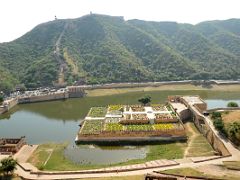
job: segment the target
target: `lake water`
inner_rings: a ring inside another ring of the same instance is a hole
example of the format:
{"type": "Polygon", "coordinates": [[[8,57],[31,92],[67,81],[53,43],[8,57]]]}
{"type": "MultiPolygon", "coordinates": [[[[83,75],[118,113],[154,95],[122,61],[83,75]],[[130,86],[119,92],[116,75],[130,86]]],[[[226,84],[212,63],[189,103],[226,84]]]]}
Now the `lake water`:
{"type": "MultiPolygon", "coordinates": [[[[0,116],[0,137],[15,137],[26,136],[27,142],[30,144],[37,144],[49,142],[70,142],[69,149],[65,152],[67,157],[74,159],[73,157],[81,157],[74,161],[77,162],[85,162],[90,163],[105,162],[103,158],[108,159],[114,159],[112,163],[125,161],[128,159],[145,158],[146,147],[125,147],[109,149],[103,149],[99,147],[74,146],[74,139],[79,129],[78,125],[86,115],[91,106],[106,106],[110,104],[133,104],[137,103],[137,99],[146,94],[150,95],[152,98],[152,103],[164,103],[169,95],[198,95],[208,103],[208,108],[225,107],[229,101],[237,101],[240,105],[240,92],[190,91],[162,91],[146,92],[140,91],[138,92],[134,92],[123,94],[98,97],[89,97],[70,99],[63,101],[57,101],[37,103],[18,105],[9,112],[0,116]],[[96,153],[101,155],[100,160],[96,161],[95,158],[90,158],[96,153]]],[[[106,163],[111,163],[107,160],[106,160],[106,163]]]]}

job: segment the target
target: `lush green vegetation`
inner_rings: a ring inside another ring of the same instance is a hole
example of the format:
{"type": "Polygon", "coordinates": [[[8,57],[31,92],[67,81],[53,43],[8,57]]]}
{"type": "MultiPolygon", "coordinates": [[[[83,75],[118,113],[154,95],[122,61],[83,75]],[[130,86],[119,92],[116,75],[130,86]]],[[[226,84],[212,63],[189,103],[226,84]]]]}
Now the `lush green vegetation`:
{"type": "MultiPolygon", "coordinates": [[[[11,157],[9,157],[2,159],[0,162],[0,180],[1,178],[1,174],[2,172],[4,176],[7,175],[12,174],[14,170],[15,170],[17,165],[17,161],[11,157]]],[[[4,177],[3,178],[4,180],[4,177]]]]}
{"type": "Polygon", "coordinates": [[[170,130],[175,128],[174,124],[170,123],[162,123],[158,124],[154,124],[153,126],[155,130],[170,130]]]}
{"type": "Polygon", "coordinates": [[[105,130],[108,131],[114,131],[112,132],[116,131],[120,131],[124,130],[124,126],[122,124],[118,123],[106,123],[106,125],[105,130]]]}
{"type": "Polygon", "coordinates": [[[224,122],[223,121],[221,117],[219,118],[217,118],[213,120],[213,125],[214,123],[215,128],[224,134],[225,134],[224,122]]]}
{"type": "Polygon", "coordinates": [[[185,156],[187,157],[191,157],[208,156],[215,156],[214,151],[213,149],[205,137],[198,131],[193,123],[194,122],[187,122],[185,125],[185,126],[189,139],[191,142],[189,145],[188,151],[186,152],[185,156]]]}
{"type": "Polygon", "coordinates": [[[92,107],[88,115],[88,116],[93,117],[105,117],[105,116],[107,112],[107,108],[105,107],[92,107]]]}
{"type": "Polygon", "coordinates": [[[88,15],[81,18],[68,20],[57,20],[39,25],[25,35],[14,41],[0,44],[0,78],[4,77],[4,82],[1,79],[0,88],[4,90],[9,90],[19,83],[25,83],[26,87],[47,86],[54,84],[58,77],[60,63],[54,55],[55,44],[59,36],[65,27],[65,32],[62,38],[60,49],[60,55],[67,65],[65,68],[65,81],[72,85],[76,79],[90,84],[112,82],[130,82],[193,79],[236,79],[240,78],[240,73],[238,68],[240,63],[240,40],[239,36],[240,30],[240,24],[238,19],[234,19],[223,21],[214,21],[204,22],[196,25],[184,24],[180,24],[173,22],[151,22],[136,20],[124,21],[123,17],[115,17],[100,15],[88,15]]]}
{"type": "Polygon", "coordinates": [[[127,131],[149,131],[153,130],[153,129],[152,125],[148,124],[144,124],[142,125],[127,125],[125,126],[127,131]]]}
{"type": "Polygon", "coordinates": [[[112,111],[123,111],[123,105],[109,105],[109,109],[107,110],[112,111]]]}
{"type": "Polygon", "coordinates": [[[227,105],[227,107],[239,107],[238,103],[234,102],[229,102],[227,105]]]}
{"type": "Polygon", "coordinates": [[[225,120],[224,119],[223,121],[223,116],[230,113],[235,114],[235,115],[232,116],[237,118],[236,114],[239,113],[236,111],[237,112],[232,111],[234,112],[213,112],[211,118],[212,116],[214,127],[225,135],[233,142],[237,145],[240,145],[240,123],[239,119],[232,119],[224,118],[225,120]]]}
{"type": "Polygon", "coordinates": [[[82,128],[81,129],[81,134],[98,134],[102,131],[103,127],[103,120],[85,120],[85,121],[82,128]]]}
{"type": "Polygon", "coordinates": [[[3,95],[0,94],[0,106],[4,100],[3,95]]]}
{"type": "Polygon", "coordinates": [[[104,165],[82,165],[76,164],[71,161],[64,156],[64,149],[66,148],[66,144],[44,144],[40,145],[37,149],[32,155],[28,161],[30,162],[38,168],[44,170],[64,170],[62,171],[71,170],[77,170],[90,169],[106,167],[112,166],[125,165],[141,163],[148,161],[159,159],[178,159],[183,157],[184,150],[186,147],[186,143],[169,143],[171,144],[152,145],[148,145],[149,149],[146,158],[142,159],[131,160],[126,162],[116,164],[104,165]],[[48,153],[50,149],[52,152],[50,157],[48,160],[48,153]],[[47,152],[45,153],[39,153],[43,151],[47,152]]]}
{"type": "Polygon", "coordinates": [[[144,105],[145,107],[145,105],[150,103],[151,101],[151,97],[149,95],[145,95],[147,96],[142,97],[139,99],[137,100],[144,105]]]}

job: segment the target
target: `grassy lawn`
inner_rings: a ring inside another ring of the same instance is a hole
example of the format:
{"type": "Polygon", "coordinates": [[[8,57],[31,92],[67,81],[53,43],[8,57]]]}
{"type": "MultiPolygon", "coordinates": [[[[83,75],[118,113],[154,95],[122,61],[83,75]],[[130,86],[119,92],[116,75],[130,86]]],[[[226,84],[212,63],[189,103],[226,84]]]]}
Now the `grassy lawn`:
{"type": "Polygon", "coordinates": [[[44,165],[44,164],[52,151],[54,151],[57,146],[59,145],[51,143],[50,143],[48,144],[43,144],[38,147],[35,151],[33,155],[28,159],[28,161],[35,165],[38,169],[43,169],[44,165]]]}
{"type": "MultiPolygon", "coordinates": [[[[68,144],[42,144],[44,145],[40,145],[30,158],[28,161],[34,165],[38,168],[44,170],[77,170],[92,169],[99,168],[108,167],[111,165],[82,165],[76,164],[69,160],[65,158],[63,153],[64,149],[67,145],[68,144]],[[46,153],[50,150],[52,150],[52,154],[47,162],[46,161],[48,157],[48,153],[46,153]],[[43,164],[46,163],[45,165],[43,164]]],[[[115,164],[110,166],[128,165],[130,164],[145,163],[143,162],[159,159],[175,159],[182,158],[183,156],[184,150],[186,147],[186,143],[169,143],[171,144],[154,145],[150,145],[149,148],[146,158],[142,159],[132,160],[122,163],[115,164]]]]}
{"type": "Polygon", "coordinates": [[[144,175],[140,175],[136,176],[126,176],[112,177],[108,177],[96,178],[92,178],[80,179],[83,180],[130,180],[128,179],[135,180],[143,180],[144,179],[144,175]]]}
{"type": "Polygon", "coordinates": [[[203,135],[199,133],[195,126],[192,122],[188,122],[188,125],[185,125],[185,126],[187,130],[187,135],[188,135],[191,142],[189,146],[188,152],[186,153],[187,157],[191,157],[206,156],[212,156],[214,155],[214,151],[211,146],[203,135]]]}
{"type": "Polygon", "coordinates": [[[205,137],[200,134],[200,135],[193,139],[192,143],[188,152],[189,152],[188,156],[190,157],[205,156],[212,156],[214,155],[214,151],[211,146],[207,141],[205,137]]]}
{"type": "Polygon", "coordinates": [[[188,176],[195,176],[202,177],[206,177],[208,176],[204,175],[205,174],[192,168],[178,168],[176,169],[171,169],[162,171],[160,172],[166,173],[179,175],[188,176]]]}
{"type": "Polygon", "coordinates": [[[84,123],[83,127],[81,129],[81,134],[99,134],[103,128],[103,120],[85,120],[84,123]]]}
{"type": "Polygon", "coordinates": [[[179,168],[175,169],[171,169],[162,171],[160,172],[166,173],[178,175],[187,176],[194,176],[206,178],[221,179],[224,177],[220,176],[215,176],[207,174],[204,173],[192,168],[179,168]]]}
{"type": "Polygon", "coordinates": [[[207,174],[196,169],[190,168],[179,168],[175,169],[171,169],[162,171],[159,171],[163,173],[172,174],[186,176],[194,176],[206,178],[219,179],[233,180],[237,180],[240,178],[238,177],[237,177],[231,174],[225,174],[224,176],[220,175],[219,176],[208,174],[207,174]]]}
{"type": "Polygon", "coordinates": [[[105,117],[105,116],[107,112],[107,108],[105,107],[92,107],[90,110],[90,111],[87,116],[94,117],[105,117]]]}
{"type": "Polygon", "coordinates": [[[106,89],[102,89],[86,90],[87,96],[93,96],[91,97],[98,96],[104,96],[116,94],[121,94],[130,92],[145,91],[152,91],[177,90],[203,90],[226,91],[239,91],[240,89],[240,85],[213,85],[211,89],[207,88],[203,88],[202,86],[195,86],[191,84],[173,84],[171,85],[162,85],[157,87],[153,87],[149,86],[150,87],[142,87],[124,88],[118,88],[106,89]]]}
{"type": "Polygon", "coordinates": [[[224,161],[223,163],[226,168],[229,169],[235,169],[240,170],[240,161],[224,161]]]}

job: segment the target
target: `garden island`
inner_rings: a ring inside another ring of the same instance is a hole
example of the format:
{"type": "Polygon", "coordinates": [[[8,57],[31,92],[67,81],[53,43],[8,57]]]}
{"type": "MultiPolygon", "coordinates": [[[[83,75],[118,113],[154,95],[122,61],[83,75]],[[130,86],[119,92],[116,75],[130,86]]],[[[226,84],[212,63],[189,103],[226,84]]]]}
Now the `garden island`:
{"type": "Polygon", "coordinates": [[[110,143],[114,144],[123,143],[140,143],[164,141],[183,141],[187,139],[183,125],[180,119],[170,104],[166,103],[167,104],[147,104],[139,105],[141,104],[133,105],[110,105],[107,107],[92,107],[85,118],[82,124],[80,124],[80,129],[75,141],[77,143],[95,143],[99,144],[110,143]]]}

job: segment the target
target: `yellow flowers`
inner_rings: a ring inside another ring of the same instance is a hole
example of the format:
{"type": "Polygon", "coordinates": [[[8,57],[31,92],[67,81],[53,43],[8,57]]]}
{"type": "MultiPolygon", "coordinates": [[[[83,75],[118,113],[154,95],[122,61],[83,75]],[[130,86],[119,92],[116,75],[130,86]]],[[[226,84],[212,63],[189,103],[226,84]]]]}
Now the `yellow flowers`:
{"type": "Polygon", "coordinates": [[[153,126],[155,130],[170,130],[175,128],[173,124],[171,123],[163,123],[159,124],[154,124],[153,126]]]}

